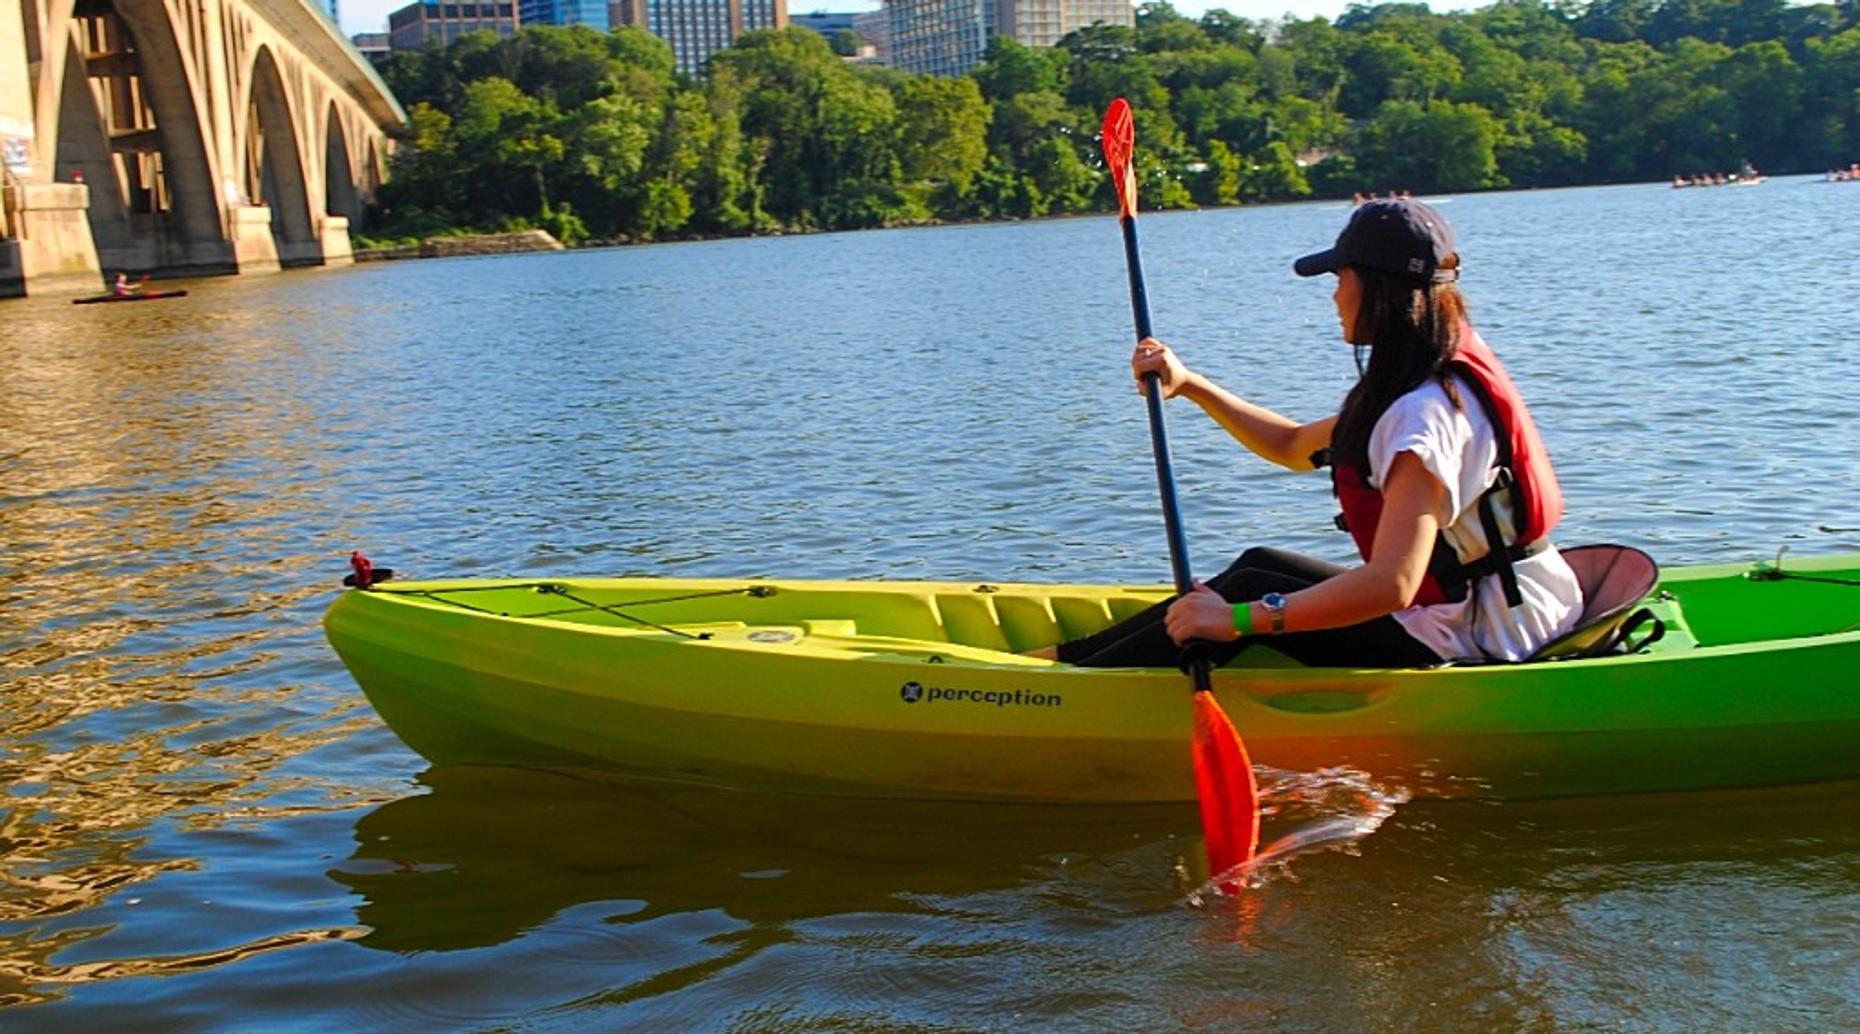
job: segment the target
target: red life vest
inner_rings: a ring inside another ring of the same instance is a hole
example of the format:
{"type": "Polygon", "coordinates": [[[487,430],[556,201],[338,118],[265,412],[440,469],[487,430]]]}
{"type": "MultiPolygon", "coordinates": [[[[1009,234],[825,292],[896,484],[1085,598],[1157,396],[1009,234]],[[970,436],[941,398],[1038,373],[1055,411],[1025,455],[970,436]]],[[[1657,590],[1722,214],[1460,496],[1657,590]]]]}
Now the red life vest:
{"type": "MultiPolygon", "coordinates": [[[[1427,576],[1414,601],[1418,605],[1464,600],[1472,583],[1488,574],[1499,574],[1510,606],[1522,603],[1511,565],[1546,548],[1549,534],[1564,513],[1562,495],[1548,453],[1524,400],[1499,360],[1469,326],[1462,326],[1457,354],[1447,367],[1471,388],[1496,432],[1498,477],[1477,502],[1488,554],[1463,563],[1442,534],[1436,541],[1427,576]],[[1494,494],[1509,491],[1511,518],[1517,530],[1516,541],[1506,542],[1493,507],[1494,494]]],[[[1337,522],[1350,532],[1363,558],[1369,560],[1384,501],[1380,491],[1371,486],[1364,473],[1345,463],[1333,466],[1332,483],[1343,512],[1337,522]]]]}

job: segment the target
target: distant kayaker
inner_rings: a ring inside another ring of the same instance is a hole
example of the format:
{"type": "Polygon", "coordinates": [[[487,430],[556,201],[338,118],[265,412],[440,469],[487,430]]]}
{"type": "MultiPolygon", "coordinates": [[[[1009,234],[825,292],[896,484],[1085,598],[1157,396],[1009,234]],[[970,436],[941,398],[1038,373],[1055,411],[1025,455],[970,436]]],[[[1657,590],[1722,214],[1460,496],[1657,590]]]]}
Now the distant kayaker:
{"type": "Polygon", "coordinates": [[[1377,200],[1358,207],[1332,248],[1297,259],[1298,275],[1336,274],[1334,300],[1344,340],[1356,347],[1360,377],[1335,415],[1304,424],[1244,400],[1190,369],[1172,349],[1151,337],[1139,343],[1131,360],[1134,374],[1159,373],[1165,397],[1186,396],[1256,455],[1296,471],[1332,464],[1333,486],[1364,561],[1351,569],[1276,549],[1252,548],[1203,586],[1095,634],[1038,652],[1049,658],[1096,668],[1176,664],[1182,644],[1203,640],[1217,665],[1262,640],[1306,665],[1408,667],[1458,660],[1520,660],[1572,629],[1583,608],[1579,581],[1547,537],[1562,512],[1561,494],[1537,429],[1514,385],[1468,321],[1457,281],[1460,263],[1451,226],[1433,207],[1410,200],[1377,200]]]}
{"type": "Polygon", "coordinates": [[[148,279],[146,275],[133,284],[129,281],[125,272],[119,270],[112,285],[112,294],[117,297],[130,297],[136,295],[146,284],[148,279]]]}

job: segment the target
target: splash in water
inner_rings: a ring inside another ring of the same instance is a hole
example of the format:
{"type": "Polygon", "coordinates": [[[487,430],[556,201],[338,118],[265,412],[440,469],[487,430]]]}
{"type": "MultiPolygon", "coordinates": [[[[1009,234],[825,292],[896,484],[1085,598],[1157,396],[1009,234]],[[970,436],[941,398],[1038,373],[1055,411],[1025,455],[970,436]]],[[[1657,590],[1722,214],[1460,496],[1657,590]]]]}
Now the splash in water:
{"type": "Polygon", "coordinates": [[[1411,798],[1403,787],[1378,783],[1362,770],[1341,766],[1300,773],[1256,765],[1264,845],[1250,861],[1213,876],[1186,896],[1186,902],[1196,908],[1277,879],[1297,879],[1290,866],[1294,859],[1320,851],[1352,851],[1411,798]]]}

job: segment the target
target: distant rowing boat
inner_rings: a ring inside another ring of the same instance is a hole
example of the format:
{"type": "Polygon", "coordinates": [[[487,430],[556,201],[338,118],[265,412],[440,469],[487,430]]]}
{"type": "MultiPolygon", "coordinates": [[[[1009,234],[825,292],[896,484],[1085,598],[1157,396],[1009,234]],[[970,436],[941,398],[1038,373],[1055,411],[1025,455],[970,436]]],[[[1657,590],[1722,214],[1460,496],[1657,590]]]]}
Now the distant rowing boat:
{"type": "Polygon", "coordinates": [[[73,299],[73,303],[78,305],[120,302],[134,302],[186,296],[188,292],[184,288],[175,290],[157,290],[125,295],[109,294],[73,299]]]}

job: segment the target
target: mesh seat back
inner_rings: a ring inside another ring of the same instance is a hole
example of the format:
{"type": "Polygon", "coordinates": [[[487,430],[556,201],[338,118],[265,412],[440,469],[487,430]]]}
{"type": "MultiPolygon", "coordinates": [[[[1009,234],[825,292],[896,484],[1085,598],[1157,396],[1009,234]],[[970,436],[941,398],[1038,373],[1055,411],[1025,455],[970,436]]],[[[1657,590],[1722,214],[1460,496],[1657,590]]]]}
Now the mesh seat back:
{"type": "Polygon", "coordinates": [[[1559,551],[1581,584],[1584,601],[1583,611],[1575,629],[1541,648],[1530,660],[1561,659],[1592,656],[1612,652],[1621,644],[1623,626],[1630,620],[1637,605],[1656,589],[1659,576],[1658,564],[1642,550],[1619,545],[1586,545],[1559,551]]]}

